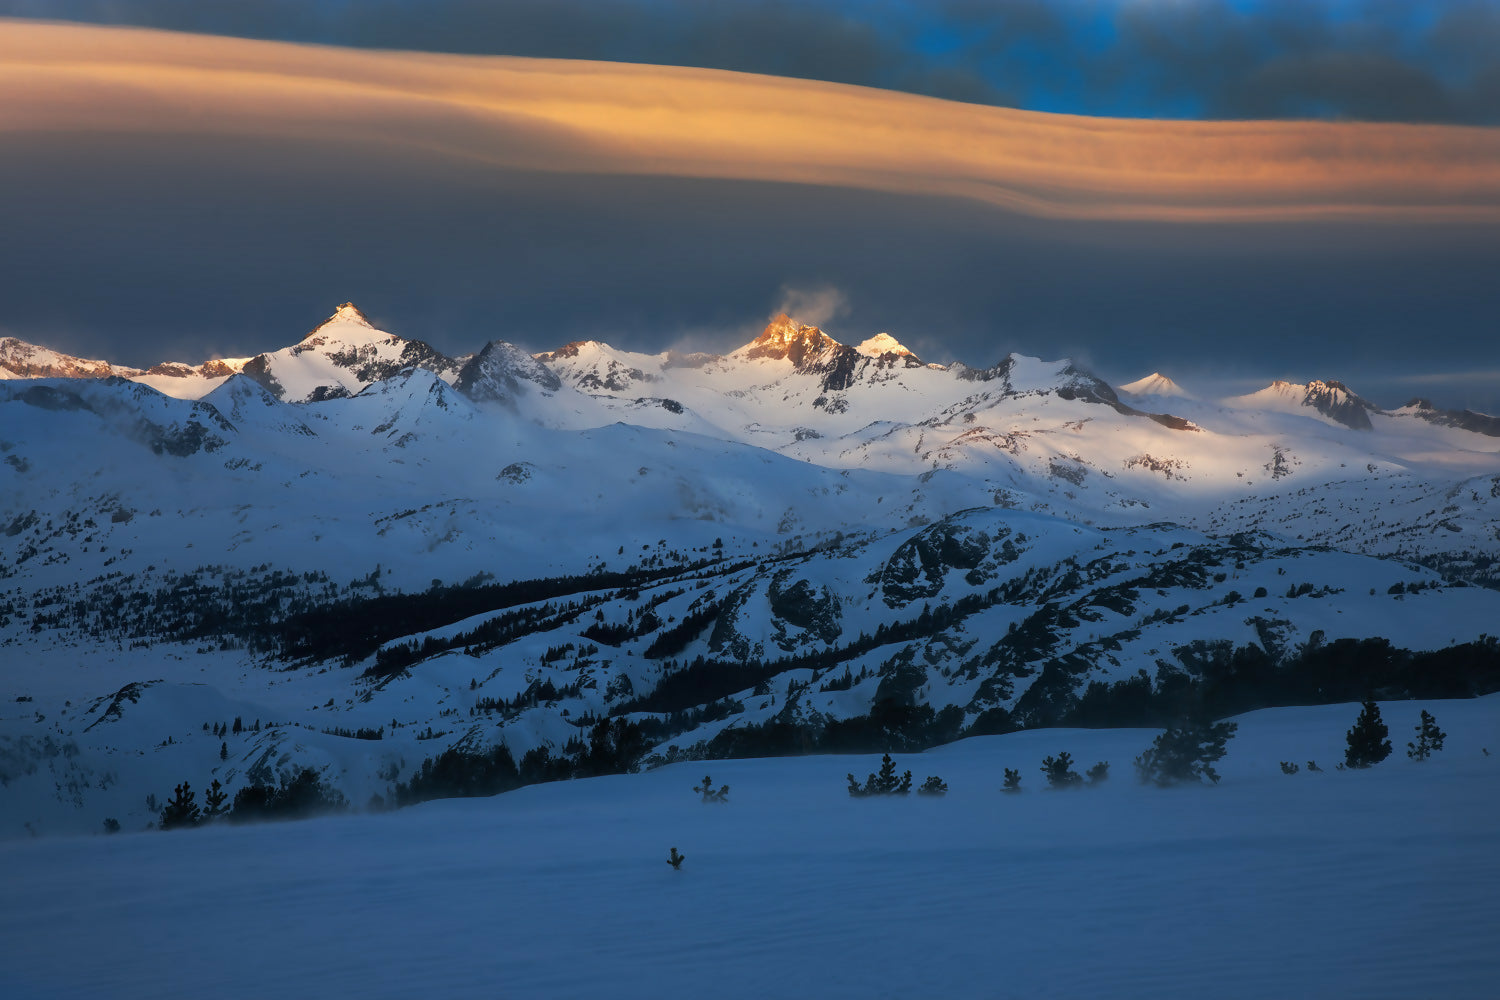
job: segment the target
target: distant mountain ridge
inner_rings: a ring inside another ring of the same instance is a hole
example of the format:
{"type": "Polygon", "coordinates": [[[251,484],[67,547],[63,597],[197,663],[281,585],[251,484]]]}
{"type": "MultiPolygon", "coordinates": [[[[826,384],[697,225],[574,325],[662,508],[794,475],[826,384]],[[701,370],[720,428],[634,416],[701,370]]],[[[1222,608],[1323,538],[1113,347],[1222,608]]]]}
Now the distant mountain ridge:
{"type": "MultiPolygon", "coordinates": [[[[481,354],[450,357],[426,343],[376,329],[358,307],[347,301],[294,345],[248,358],[214,359],[198,365],[164,361],[143,370],[70,356],[12,338],[0,338],[0,378],[128,378],[181,398],[200,398],[235,373],[243,373],[288,402],[308,402],[354,394],[406,367],[424,367],[464,391],[482,382],[477,369],[464,378],[463,373],[481,354]]],[[[618,350],[598,341],[578,341],[532,356],[503,340],[491,339],[479,353],[503,351],[520,380],[554,393],[553,380],[565,381],[584,394],[617,398],[637,391],[636,399],[664,394],[642,392],[643,386],[669,384],[676,379],[668,372],[707,371],[722,373],[738,362],[788,362],[796,374],[817,376],[823,394],[845,392],[857,384],[899,380],[898,369],[949,371],[968,382],[1006,378],[1019,355],[1013,355],[988,368],[928,365],[888,333],[880,333],[852,347],[838,342],[820,329],[780,313],[754,340],[726,354],[667,352],[651,355],[618,350]],[[537,366],[522,363],[529,356],[537,366]]],[[[1316,414],[1352,429],[1371,430],[1370,414],[1395,414],[1491,437],[1500,437],[1500,418],[1472,411],[1439,409],[1427,400],[1415,400],[1396,410],[1383,410],[1337,380],[1313,380],[1303,385],[1278,379],[1258,392],[1221,401],[1230,408],[1316,414]]],[[[1084,398],[1123,406],[1113,387],[1066,362],[1053,391],[1076,391],[1084,398]]],[[[1196,400],[1195,396],[1164,374],[1155,372],[1118,388],[1131,399],[1196,400]]],[[[511,374],[503,377],[512,392],[521,386],[511,374]]],[[[823,407],[841,405],[826,398],[823,407]]],[[[1034,385],[1011,391],[1036,391],[1034,385]]],[[[493,392],[493,386],[472,391],[493,392]]]]}
{"type": "Polygon", "coordinates": [[[310,766],[358,803],[384,795],[440,753],[476,753],[503,742],[515,759],[579,762],[620,751],[617,766],[782,749],[806,737],[931,742],[1010,728],[1082,724],[1145,698],[1164,707],[1191,688],[1254,695],[1306,665],[1339,677],[1348,651],[1437,650],[1398,678],[1443,684],[1489,657],[1500,594],[1500,443],[1490,418],[1412,406],[1380,411],[1337,382],[1279,383],[1230,403],[1121,391],[1071,361],[1008,355],[989,367],[927,364],[888,335],[851,347],[786,316],[730,354],[631,353],[591,340],[535,355],[494,337],[466,359],[379,330],[348,304],[294,345],[215,369],[134,374],[10,347],[7,355],[74,374],[0,380],[0,675],[22,705],[1,715],[0,835],[98,828],[100,808],[139,826],[145,794],[215,774],[232,794],[256,779],[274,784],[310,766]]]}

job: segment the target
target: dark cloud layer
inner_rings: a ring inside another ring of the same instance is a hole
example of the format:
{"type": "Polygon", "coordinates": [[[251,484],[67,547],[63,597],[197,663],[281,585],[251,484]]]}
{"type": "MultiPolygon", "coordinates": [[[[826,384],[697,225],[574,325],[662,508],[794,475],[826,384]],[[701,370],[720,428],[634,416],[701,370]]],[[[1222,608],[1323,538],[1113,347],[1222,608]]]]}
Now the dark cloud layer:
{"type": "Polygon", "coordinates": [[[1146,117],[1269,118],[1305,117],[1500,124],[1500,4],[1492,0],[1441,0],[1421,4],[1389,0],[1232,2],[1225,0],[1161,3],[1132,0],[809,0],[360,0],[0,0],[0,14],[80,20],[354,46],[609,60],[719,68],[889,88],[966,101],[1088,114],[1146,117]]]}
{"type": "MultiPolygon", "coordinates": [[[[1500,369],[1500,345],[1492,336],[1500,246],[1493,227],[1451,228],[1352,224],[1178,225],[1036,219],[951,200],[763,182],[544,174],[493,169],[300,139],[10,135],[0,153],[0,275],[5,275],[0,330],[77,353],[135,364],[249,354],[290,343],[345,299],[354,299],[383,327],[462,353],[498,336],[537,350],[588,337],[651,352],[682,343],[725,351],[748,338],[789,289],[836,288],[845,301],[829,332],[852,343],[885,329],[930,359],[991,363],[1008,351],[1083,358],[1111,377],[1132,378],[1159,367],[1188,383],[1201,376],[1371,379],[1500,369]]],[[[1391,405],[1418,391],[1447,404],[1500,410],[1496,383],[1457,377],[1412,385],[1382,381],[1376,399],[1391,405]]]]}

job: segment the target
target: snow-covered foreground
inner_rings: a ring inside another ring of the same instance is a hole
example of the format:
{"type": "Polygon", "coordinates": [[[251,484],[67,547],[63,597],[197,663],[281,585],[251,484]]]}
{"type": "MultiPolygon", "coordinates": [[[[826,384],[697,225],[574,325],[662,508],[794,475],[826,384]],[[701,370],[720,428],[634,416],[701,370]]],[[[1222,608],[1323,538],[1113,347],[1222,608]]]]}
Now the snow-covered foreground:
{"type": "Polygon", "coordinates": [[[1491,996],[1500,977],[1500,905],[1493,892],[1500,879],[1500,695],[1481,700],[1382,705],[1397,753],[1369,772],[1334,772],[1356,705],[1270,710],[1242,717],[1217,787],[1158,790],[1136,785],[1129,764],[1152,732],[1043,730],[969,740],[897,761],[917,776],[942,775],[952,789],[944,799],[851,800],[844,792],[845,771],[863,776],[878,765],[875,756],[732,761],[666,767],[648,774],[535,786],[492,799],[440,802],[395,813],[275,825],[0,843],[0,960],[7,998],[80,996],[703,997],[742,996],[1051,997],[1491,996]],[[1042,791],[1041,757],[1068,749],[1082,768],[1109,759],[1115,777],[1102,787],[1067,793],[1042,791]],[[1420,765],[1402,753],[1423,706],[1450,733],[1446,750],[1420,765]],[[702,805],[690,789],[705,770],[732,787],[728,806],[702,805]],[[1328,772],[1282,775],[1281,760],[1317,760],[1328,772]],[[999,793],[1003,766],[1023,772],[1023,795],[999,793]],[[688,858],[679,872],[664,863],[674,845],[688,858]]]}

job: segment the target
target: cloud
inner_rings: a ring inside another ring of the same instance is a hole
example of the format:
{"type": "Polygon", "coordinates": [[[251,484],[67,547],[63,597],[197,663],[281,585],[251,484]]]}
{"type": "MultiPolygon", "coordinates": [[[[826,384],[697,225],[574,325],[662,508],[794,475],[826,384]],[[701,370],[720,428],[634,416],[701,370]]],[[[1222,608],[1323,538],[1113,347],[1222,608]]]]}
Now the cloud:
{"type": "Polygon", "coordinates": [[[827,285],[811,288],[783,287],[779,303],[773,314],[785,314],[805,324],[822,328],[826,327],[829,323],[848,315],[850,308],[849,299],[838,289],[827,285]]]}
{"type": "Polygon", "coordinates": [[[822,185],[956,198],[1049,218],[1202,221],[1316,218],[1500,220],[1500,131],[1433,126],[1291,122],[1211,123],[1075,118],[970,105],[823,83],[674,67],[346,50],[169,33],[0,21],[0,134],[33,130],[318,139],[426,157],[553,172],[712,178],[822,185]]]}
{"type": "Polygon", "coordinates": [[[715,0],[359,0],[240,0],[207,4],[196,0],[0,0],[0,13],[360,47],[615,61],[713,68],[869,86],[970,102],[1087,114],[1139,117],[1318,118],[1500,124],[1500,5],[1491,0],[1442,0],[1421,4],[1384,0],[1066,0],[715,0]]]}

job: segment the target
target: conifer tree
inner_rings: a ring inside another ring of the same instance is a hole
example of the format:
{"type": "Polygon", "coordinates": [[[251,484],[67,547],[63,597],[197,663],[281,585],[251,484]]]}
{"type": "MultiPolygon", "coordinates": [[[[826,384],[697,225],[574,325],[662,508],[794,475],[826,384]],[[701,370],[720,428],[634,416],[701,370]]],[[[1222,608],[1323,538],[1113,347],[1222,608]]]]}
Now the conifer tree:
{"type": "Polygon", "coordinates": [[[1362,705],[1362,710],[1354,725],[1346,734],[1346,766],[1350,768],[1367,768],[1386,759],[1392,750],[1388,735],[1388,728],[1381,717],[1378,705],[1372,700],[1365,700],[1362,705]]]}
{"type": "Polygon", "coordinates": [[[1107,780],[1110,766],[1108,761],[1102,761],[1087,770],[1086,774],[1090,785],[1097,785],[1102,783],[1107,780]]]}
{"type": "Polygon", "coordinates": [[[1049,756],[1044,758],[1041,768],[1046,776],[1050,788],[1073,788],[1082,784],[1083,780],[1082,776],[1072,769],[1073,762],[1069,752],[1062,752],[1056,757],[1049,756]]]}
{"type": "Polygon", "coordinates": [[[1004,768],[1004,778],[1003,791],[1009,793],[1020,793],[1021,774],[1018,769],[1004,768]]]}
{"type": "Polygon", "coordinates": [[[175,787],[173,796],[163,808],[160,817],[160,827],[164,830],[185,826],[194,826],[201,820],[201,814],[195,799],[195,795],[186,781],[175,787]]]}
{"type": "Polygon", "coordinates": [[[1412,760],[1425,761],[1434,752],[1442,750],[1446,735],[1436,724],[1435,717],[1423,709],[1420,724],[1415,728],[1419,737],[1415,743],[1408,742],[1408,755],[1412,760]]]}
{"type": "Polygon", "coordinates": [[[854,797],[865,797],[873,795],[908,795],[911,789],[912,775],[910,769],[898,778],[896,772],[896,764],[887,752],[883,757],[879,773],[869,775],[865,784],[861,786],[850,772],[847,776],[849,794],[854,797]]]}
{"type": "Polygon", "coordinates": [[[221,784],[218,779],[214,779],[205,794],[205,804],[206,808],[203,817],[205,821],[210,821],[225,815],[228,796],[223,790],[221,784]]]}
{"type": "Polygon", "coordinates": [[[918,794],[928,796],[944,796],[949,787],[939,776],[929,776],[918,789],[918,794]]]}
{"type": "Polygon", "coordinates": [[[728,799],[729,786],[725,784],[717,792],[713,789],[711,777],[706,774],[700,787],[695,785],[693,791],[700,793],[703,803],[727,803],[728,799]]]}
{"type": "Polygon", "coordinates": [[[1135,759],[1135,767],[1141,782],[1162,786],[1201,781],[1204,777],[1216,784],[1220,778],[1212,765],[1225,755],[1227,742],[1237,730],[1237,724],[1230,722],[1209,723],[1187,722],[1171,726],[1153,740],[1153,745],[1135,759]]]}

